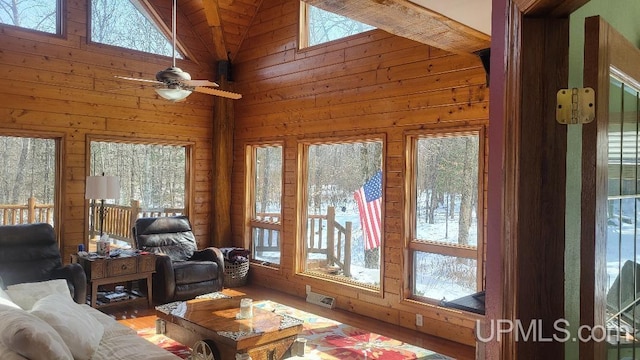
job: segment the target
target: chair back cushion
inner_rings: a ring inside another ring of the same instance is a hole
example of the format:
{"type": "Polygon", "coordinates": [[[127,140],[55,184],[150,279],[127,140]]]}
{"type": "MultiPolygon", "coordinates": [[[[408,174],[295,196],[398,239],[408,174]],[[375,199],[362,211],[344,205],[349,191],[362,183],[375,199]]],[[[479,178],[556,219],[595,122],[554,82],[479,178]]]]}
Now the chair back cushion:
{"type": "Polygon", "coordinates": [[[136,220],[133,231],[135,243],[138,249],[156,254],[164,254],[170,257],[172,261],[185,261],[192,257],[197,248],[194,234],[193,234],[189,220],[186,216],[174,216],[170,217],[148,218],[140,218],[136,220]]]}
{"type": "Polygon", "coordinates": [[[60,252],[53,228],[50,224],[41,223],[33,224],[11,225],[0,226],[0,276],[4,286],[20,283],[41,281],[50,279],[52,270],[58,268],[62,265],[60,252]]]}

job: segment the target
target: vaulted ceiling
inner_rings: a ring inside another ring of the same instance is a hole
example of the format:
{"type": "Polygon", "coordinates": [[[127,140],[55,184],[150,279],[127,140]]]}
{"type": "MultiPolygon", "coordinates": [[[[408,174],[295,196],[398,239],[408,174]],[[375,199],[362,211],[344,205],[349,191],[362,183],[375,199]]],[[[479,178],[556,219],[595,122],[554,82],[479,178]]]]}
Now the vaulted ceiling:
{"type": "MultiPolygon", "coordinates": [[[[471,53],[490,47],[490,36],[459,21],[464,21],[464,17],[456,17],[456,14],[442,15],[447,9],[439,7],[437,12],[426,8],[429,1],[387,0],[305,0],[310,4],[325,10],[346,16],[394,34],[449,51],[459,53],[471,53]]],[[[178,11],[177,30],[179,43],[185,46],[180,49],[191,59],[199,63],[214,64],[219,60],[234,59],[262,2],[267,0],[178,0],[178,11]]],[[[170,30],[171,2],[164,0],[140,0],[154,16],[159,17],[167,26],[166,31],[170,30]]],[[[476,2],[480,0],[459,0],[451,11],[458,11],[465,8],[464,2],[476,2]]],[[[488,22],[486,13],[481,21],[488,22]]]]}

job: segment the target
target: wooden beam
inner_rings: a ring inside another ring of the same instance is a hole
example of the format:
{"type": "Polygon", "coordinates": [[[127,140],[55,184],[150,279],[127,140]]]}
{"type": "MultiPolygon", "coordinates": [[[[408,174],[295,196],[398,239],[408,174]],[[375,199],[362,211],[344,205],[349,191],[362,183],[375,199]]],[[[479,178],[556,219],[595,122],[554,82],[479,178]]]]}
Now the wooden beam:
{"type": "Polygon", "coordinates": [[[327,11],[339,14],[386,31],[392,34],[410,39],[454,53],[472,53],[490,47],[490,36],[437,13],[415,4],[407,0],[351,0],[347,1],[339,0],[304,0],[309,4],[327,11]]]}
{"type": "Polygon", "coordinates": [[[218,61],[219,60],[228,60],[227,50],[228,51],[225,43],[218,5],[218,1],[209,0],[207,1],[203,1],[203,5],[207,21],[208,24],[211,30],[211,34],[214,45],[214,53],[218,61]]]}
{"type": "Polygon", "coordinates": [[[560,1],[556,0],[513,0],[517,5],[523,14],[536,16],[545,15],[549,15],[557,17],[566,17],[589,1],[590,0],[564,0],[560,1]]]}

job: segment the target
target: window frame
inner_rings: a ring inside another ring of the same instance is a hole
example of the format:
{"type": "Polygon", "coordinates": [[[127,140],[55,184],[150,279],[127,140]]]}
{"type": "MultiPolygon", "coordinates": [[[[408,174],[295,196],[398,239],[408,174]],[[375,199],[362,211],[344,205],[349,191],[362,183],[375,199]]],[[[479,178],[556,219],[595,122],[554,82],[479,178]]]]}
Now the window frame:
{"type": "Polygon", "coordinates": [[[3,23],[0,23],[0,28],[7,27],[35,34],[37,34],[58,37],[63,37],[66,32],[66,24],[65,20],[66,8],[66,0],[56,0],[56,14],[55,18],[56,24],[56,32],[49,32],[26,27],[3,23]]]}
{"type": "Polygon", "coordinates": [[[53,228],[60,245],[61,233],[61,226],[56,226],[63,220],[63,204],[61,204],[62,199],[64,199],[62,186],[64,159],[62,155],[64,152],[64,134],[55,132],[39,132],[15,130],[4,130],[0,132],[0,136],[28,138],[49,139],[54,141],[55,149],[54,158],[55,168],[56,166],[54,177],[54,193],[53,228]]]}
{"type": "MultiPolygon", "coordinates": [[[[184,206],[184,215],[189,217],[192,209],[195,203],[195,170],[195,142],[189,141],[172,140],[140,137],[131,137],[115,136],[91,134],[87,134],[85,144],[85,176],[89,176],[91,171],[91,142],[108,142],[132,144],[145,145],[180,146],[185,147],[185,177],[184,206]]],[[[89,228],[91,200],[84,199],[85,204],[84,215],[84,239],[89,240],[90,235],[89,228]]]]}
{"type": "Polygon", "coordinates": [[[338,284],[353,289],[369,292],[376,296],[384,297],[385,279],[385,248],[386,244],[385,237],[385,223],[386,179],[386,162],[387,140],[385,133],[374,133],[357,136],[342,136],[304,139],[298,142],[297,151],[297,167],[298,171],[297,178],[297,207],[296,211],[298,223],[296,227],[296,252],[294,268],[296,275],[326,281],[334,285],[338,284]],[[380,169],[382,173],[382,198],[380,231],[381,235],[379,258],[380,265],[379,286],[375,286],[349,280],[343,277],[307,271],[305,267],[307,256],[305,243],[308,229],[308,213],[307,206],[309,199],[308,184],[309,166],[309,147],[313,145],[329,145],[353,143],[363,143],[366,142],[380,142],[382,146],[381,152],[382,156],[380,169]]]}
{"type": "Polygon", "coordinates": [[[285,168],[285,145],[283,141],[268,141],[266,142],[257,142],[245,144],[245,212],[244,217],[245,221],[244,232],[244,239],[245,247],[249,248],[252,254],[254,250],[253,237],[253,229],[256,228],[268,230],[274,230],[279,232],[279,240],[278,244],[280,256],[280,264],[267,263],[255,259],[251,256],[250,261],[267,267],[278,268],[282,267],[282,251],[284,210],[285,168]],[[280,147],[281,151],[281,182],[280,205],[280,214],[278,223],[256,219],[255,200],[256,193],[255,189],[256,169],[255,164],[257,156],[257,148],[280,147]]]}
{"type": "Polygon", "coordinates": [[[461,127],[423,131],[405,131],[405,155],[406,159],[405,168],[405,199],[405,215],[407,227],[405,229],[405,271],[404,298],[426,304],[439,305],[442,300],[414,294],[414,252],[421,252],[448,256],[472,259],[476,260],[476,291],[481,291],[485,286],[485,228],[484,217],[486,208],[485,203],[485,169],[486,149],[485,129],[482,125],[475,127],[461,127]],[[441,242],[425,239],[418,239],[416,234],[417,214],[417,184],[415,180],[417,175],[417,143],[419,139],[465,136],[470,135],[478,136],[478,163],[477,206],[476,210],[477,218],[477,243],[476,247],[441,242]]]}

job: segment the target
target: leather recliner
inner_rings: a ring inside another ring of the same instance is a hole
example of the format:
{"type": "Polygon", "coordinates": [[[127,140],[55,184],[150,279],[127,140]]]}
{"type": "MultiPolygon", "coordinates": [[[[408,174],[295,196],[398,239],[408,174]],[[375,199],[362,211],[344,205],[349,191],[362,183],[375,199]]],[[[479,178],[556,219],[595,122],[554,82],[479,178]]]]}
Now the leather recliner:
{"type": "Polygon", "coordinates": [[[213,247],[198,250],[190,222],[186,216],[173,216],[171,217],[147,218],[137,219],[133,228],[133,235],[136,246],[139,250],[156,254],[156,271],[153,276],[152,283],[154,301],[161,303],[191,299],[199,295],[223,290],[224,272],[224,259],[220,249],[213,247]]]}
{"type": "Polygon", "coordinates": [[[52,225],[45,223],[34,223],[32,224],[10,225],[0,226],[0,286],[6,287],[13,284],[45,281],[55,279],[66,279],[73,298],[77,303],[85,304],[87,300],[87,281],[85,273],[80,264],[71,264],[63,266],[61,255],[52,225]]]}

